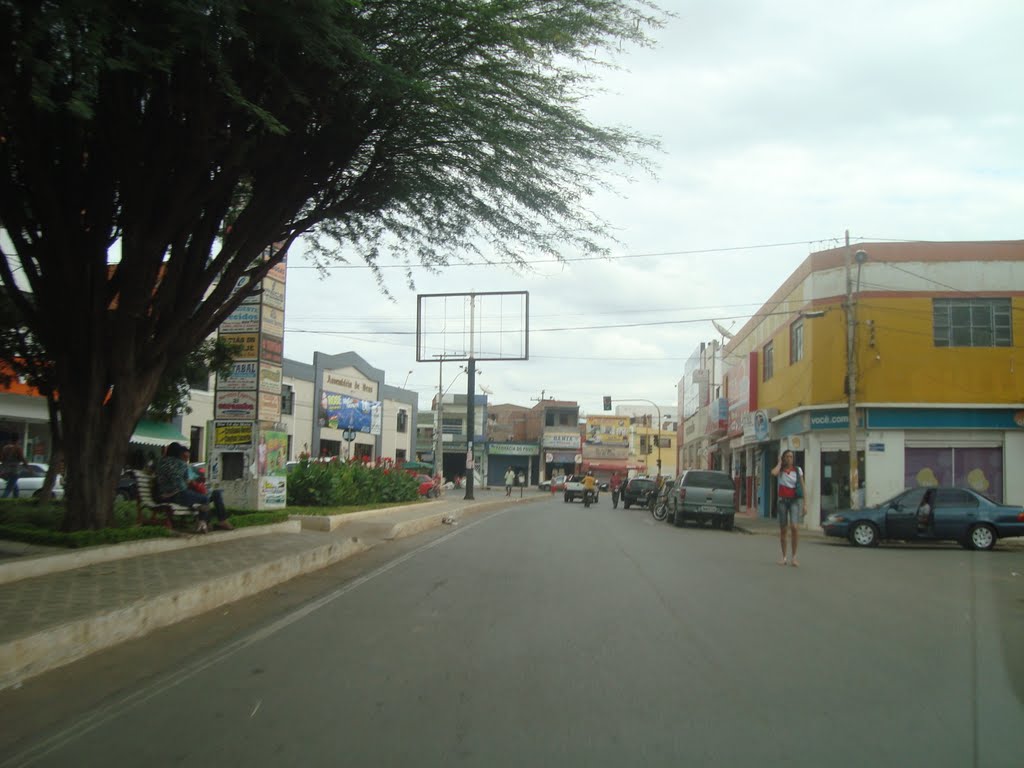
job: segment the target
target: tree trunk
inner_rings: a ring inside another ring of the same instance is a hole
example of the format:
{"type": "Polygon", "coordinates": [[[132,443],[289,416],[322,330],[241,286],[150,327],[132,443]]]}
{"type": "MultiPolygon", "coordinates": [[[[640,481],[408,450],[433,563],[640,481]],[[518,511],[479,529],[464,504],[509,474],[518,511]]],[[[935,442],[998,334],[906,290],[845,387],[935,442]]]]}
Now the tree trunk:
{"type": "MultiPolygon", "coordinates": [[[[76,396],[82,393],[71,387],[67,388],[68,397],[60,400],[61,422],[64,442],[65,482],[65,514],[63,529],[67,531],[104,528],[111,524],[116,490],[134,427],[144,413],[155,390],[161,371],[150,371],[145,374],[125,380],[114,388],[115,393],[104,401],[100,399],[93,404],[86,402],[78,406],[76,396]]],[[[90,389],[79,382],[79,390],[90,389]]]]}

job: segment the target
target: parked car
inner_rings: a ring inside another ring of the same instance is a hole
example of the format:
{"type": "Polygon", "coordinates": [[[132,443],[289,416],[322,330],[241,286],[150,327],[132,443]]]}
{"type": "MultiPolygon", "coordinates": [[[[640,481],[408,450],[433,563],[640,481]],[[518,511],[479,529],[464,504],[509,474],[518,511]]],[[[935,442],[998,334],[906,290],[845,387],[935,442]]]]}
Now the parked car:
{"type": "Polygon", "coordinates": [[[881,540],[927,541],[952,540],[967,548],[991,550],[999,538],[1024,536],[1024,507],[999,504],[972,489],[947,486],[909,489],[878,505],[858,510],[842,510],[829,515],[821,525],[827,536],[847,538],[854,546],[876,546],[881,540]]]}
{"type": "MultiPolygon", "coordinates": [[[[48,464],[30,463],[19,467],[18,487],[19,495],[37,496],[42,489],[48,469],[48,464]]],[[[53,498],[64,498],[64,488],[63,477],[58,474],[55,480],[53,491],[53,498]]]]}
{"type": "Polygon", "coordinates": [[[633,504],[642,505],[646,503],[648,493],[657,489],[657,484],[654,479],[644,476],[637,476],[629,480],[623,487],[620,492],[620,499],[624,508],[629,509],[633,504]]]}
{"type": "Polygon", "coordinates": [[[566,475],[559,475],[549,479],[541,481],[538,485],[539,489],[545,491],[554,492],[565,491],[566,475]]]}
{"type": "Polygon", "coordinates": [[[683,471],[674,487],[672,495],[671,513],[674,524],[680,528],[687,519],[701,526],[710,521],[714,528],[733,530],[736,505],[736,488],[733,479],[727,472],[716,470],[700,470],[692,469],[683,471]]]}

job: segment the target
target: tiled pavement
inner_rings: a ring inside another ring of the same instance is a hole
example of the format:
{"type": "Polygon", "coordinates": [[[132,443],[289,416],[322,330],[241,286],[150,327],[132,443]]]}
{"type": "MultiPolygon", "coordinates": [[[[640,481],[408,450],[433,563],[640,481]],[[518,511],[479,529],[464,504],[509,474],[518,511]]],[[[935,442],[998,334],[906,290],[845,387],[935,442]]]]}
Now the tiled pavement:
{"type": "MultiPolygon", "coordinates": [[[[199,546],[119,558],[0,584],[0,688],[115,644],[263,590],[294,577],[321,568],[393,538],[411,535],[440,524],[442,516],[456,516],[507,503],[503,493],[481,489],[470,502],[455,494],[419,507],[384,510],[370,518],[351,522],[330,533],[309,531],[241,537],[215,532],[206,535],[199,546]]],[[[36,552],[0,560],[0,570],[29,557],[68,557],[65,553],[36,552]]],[[[542,500],[543,494],[529,495],[523,501],[542,500]]]]}

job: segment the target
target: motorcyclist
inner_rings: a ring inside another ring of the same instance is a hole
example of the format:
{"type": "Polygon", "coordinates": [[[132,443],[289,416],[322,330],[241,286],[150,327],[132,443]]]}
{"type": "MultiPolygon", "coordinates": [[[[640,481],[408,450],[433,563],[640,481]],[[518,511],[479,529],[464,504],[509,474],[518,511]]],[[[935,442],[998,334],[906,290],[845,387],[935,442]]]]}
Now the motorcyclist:
{"type": "Polygon", "coordinates": [[[583,479],[584,492],[585,496],[592,500],[595,498],[596,480],[593,475],[593,471],[588,471],[583,479]]]}

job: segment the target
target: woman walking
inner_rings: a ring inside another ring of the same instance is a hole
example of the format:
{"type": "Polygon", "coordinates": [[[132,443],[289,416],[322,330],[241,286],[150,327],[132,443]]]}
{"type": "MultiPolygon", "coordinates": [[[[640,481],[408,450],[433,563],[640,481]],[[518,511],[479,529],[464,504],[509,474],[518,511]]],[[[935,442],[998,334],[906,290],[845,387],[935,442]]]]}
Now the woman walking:
{"type": "Polygon", "coordinates": [[[799,536],[798,527],[802,522],[802,501],[804,494],[803,470],[795,464],[793,451],[787,449],[781,455],[777,464],[771,471],[773,476],[778,477],[778,496],[777,509],[780,528],[780,540],[782,557],[777,564],[787,565],[787,528],[791,534],[792,544],[791,548],[792,556],[790,562],[792,566],[798,567],[797,552],[799,536]]]}

